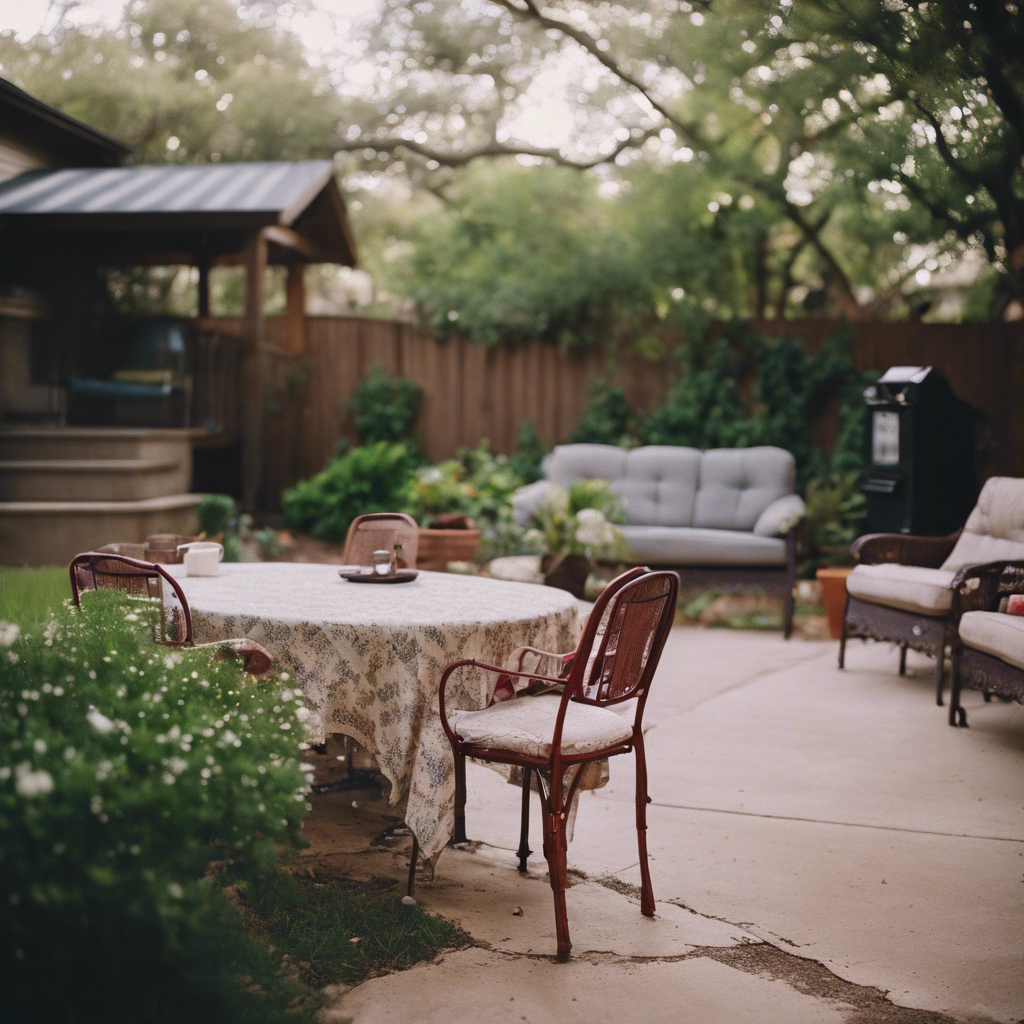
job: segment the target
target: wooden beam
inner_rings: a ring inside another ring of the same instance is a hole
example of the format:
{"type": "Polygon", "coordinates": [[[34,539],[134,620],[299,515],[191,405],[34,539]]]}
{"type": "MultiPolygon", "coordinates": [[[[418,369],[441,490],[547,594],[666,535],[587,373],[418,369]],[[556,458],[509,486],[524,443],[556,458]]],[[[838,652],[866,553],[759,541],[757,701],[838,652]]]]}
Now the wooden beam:
{"type": "Polygon", "coordinates": [[[285,347],[289,354],[300,358],[305,352],[304,322],[305,314],[305,298],[304,265],[300,263],[292,263],[287,267],[286,305],[284,329],[285,347]]]}
{"type": "Polygon", "coordinates": [[[210,284],[209,280],[210,262],[208,255],[202,253],[197,260],[199,276],[198,283],[198,317],[210,317],[210,284]]]}
{"type": "Polygon", "coordinates": [[[276,225],[264,229],[264,234],[268,241],[301,254],[309,263],[334,263],[338,262],[336,257],[320,246],[291,228],[276,225]]]}
{"type": "Polygon", "coordinates": [[[267,242],[261,230],[255,234],[245,249],[245,265],[246,271],[243,334],[245,346],[242,375],[242,402],[240,430],[242,441],[242,494],[243,506],[246,511],[255,511],[262,476],[264,439],[263,422],[264,394],[267,378],[267,361],[263,346],[265,327],[263,312],[267,263],[267,242]]]}

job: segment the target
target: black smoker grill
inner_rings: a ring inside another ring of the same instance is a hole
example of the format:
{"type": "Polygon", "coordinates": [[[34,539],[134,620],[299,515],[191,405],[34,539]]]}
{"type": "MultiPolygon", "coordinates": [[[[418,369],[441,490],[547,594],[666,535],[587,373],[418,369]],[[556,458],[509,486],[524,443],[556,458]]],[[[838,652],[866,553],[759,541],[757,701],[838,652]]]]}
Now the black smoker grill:
{"type": "Polygon", "coordinates": [[[867,500],[866,533],[897,532],[925,535],[946,535],[962,527],[976,500],[978,491],[974,463],[976,411],[955,396],[945,378],[932,367],[893,367],[863,393],[869,410],[868,441],[869,471],[863,487],[867,500]]]}

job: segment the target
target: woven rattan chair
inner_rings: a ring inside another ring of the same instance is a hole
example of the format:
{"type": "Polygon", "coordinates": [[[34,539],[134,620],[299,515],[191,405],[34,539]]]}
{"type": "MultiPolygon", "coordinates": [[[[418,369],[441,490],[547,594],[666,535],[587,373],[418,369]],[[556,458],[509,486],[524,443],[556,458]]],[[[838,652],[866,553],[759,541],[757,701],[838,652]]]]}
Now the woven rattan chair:
{"type": "Polygon", "coordinates": [[[359,516],[351,523],[346,538],[343,557],[346,563],[354,565],[371,565],[373,551],[382,550],[392,551],[397,543],[403,547],[398,563],[400,568],[415,569],[418,550],[418,527],[414,518],[402,513],[373,513],[359,516]]]}
{"type": "Polygon", "coordinates": [[[134,597],[151,600],[160,604],[156,639],[158,643],[177,648],[208,649],[218,657],[239,657],[247,673],[258,676],[266,673],[272,667],[272,655],[254,640],[243,638],[195,644],[191,615],[187,600],[179,584],[161,565],[112,551],[94,551],[77,555],[70,564],[69,571],[73,599],[76,606],[82,608],[81,596],[84,592],[106,589],[119,590],[134,597]]]}
{"type": "Polygon", "coordinates": [[[961,570],[957,577],[954,601],[958,612],[958,634],[953,646],[953,668],[949,720],[951,726],[967,727],[967,715],[960,703],[962,689],[981,691],[988,702],[992,696],[1024,703],[1024,616],[1005,614],[1005,606],[1011,596],[1024,594],[1024,560],[990,563],[961,570]]]}
{"type": "MultiPolygon", "coordinates": [[[[540,793],[543,812],[544,850],[554,895],[558,958],[564,960],[571,950],[565,896],[567,881],[567,818],[582,777],[578,766],[632,751],[636,753],[636,818],[641,874],[641,913],[653,917],[655,905],[647,860],[646,839],[647,772],[642,729],[644,705],[673,619],[679,584],[677,573],[642,571],[596,602],[566,677],[544,676],[463,660],[447,666],[441,678],[439,697],[441,722],[454,752],[456,779],[456,820],[465,816],[465,757],[521,767],[528,785],[529,773],[537,772],[541,780],[540,793]],[[445,690],[452,674],[463,667],[496,674],[500,678],[518,677],[563,687],[561,692],[500,702],[480,711],[448,713],[445,690]],[[614,707],[635,701],[630,714],[614,707]]],[[[410,882],[418,850],[414,842],[410,882]]]]}

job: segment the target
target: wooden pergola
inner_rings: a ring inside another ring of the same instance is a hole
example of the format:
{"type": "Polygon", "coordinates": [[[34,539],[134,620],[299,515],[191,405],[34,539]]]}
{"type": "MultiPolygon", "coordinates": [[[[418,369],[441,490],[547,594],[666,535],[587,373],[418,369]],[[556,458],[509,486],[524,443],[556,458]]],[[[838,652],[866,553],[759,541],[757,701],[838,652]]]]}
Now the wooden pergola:
{"type": "Polygon", "coordinates": [[[330,161],[308,161],[196,166],[70,168],[29,171],[0,185],[0,278],[38,290],[67,318],[74,295],[86,293],[65,285],[70,278],[84,281],[101,269],[144,266],[195,266],[199,271],[198,308],[200,323],[210,315],[210,269],[215,266],[240,265],[246,269],[242,336],[245,348],[241,387],[243,403],[239,427],[242,442],[243,502],[251,509],[258,489],[262,462],[262,396],[267,374],[264,310],[266,267],[276,264],[287,268],[284,346],[291,357],[304,351],[304,265],[316,263],[356,265],[356,249],[330,161]]]}

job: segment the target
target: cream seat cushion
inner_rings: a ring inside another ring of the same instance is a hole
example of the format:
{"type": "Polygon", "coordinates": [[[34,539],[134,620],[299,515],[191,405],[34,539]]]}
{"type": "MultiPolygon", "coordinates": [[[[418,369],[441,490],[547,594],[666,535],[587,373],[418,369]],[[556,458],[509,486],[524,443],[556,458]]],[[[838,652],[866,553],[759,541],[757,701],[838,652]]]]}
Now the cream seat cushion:
{"type": "MultiPolygon", "coordinates": [[[[551,744],[560,698],[558,694],[546,694],[496,703],[483,710],[467,712],[453,712],[448,716],[450,727],[466,742],[475,745],[501,749],[536,757],[548,757],[551,753],[551,744]]],[[[625,742],[633,735],[632,721],[627,721],[609,709],[570,701],[565,714],[561,748],[565,755],[589,753],[625,742]]]]}
{"type": "Polygon", "coordinates": [[[926,568],[889,563],[873,565],[859,565],[849,575],[846,582],[848,594],[861,600],[918,614],[933,616],[944,616],[950,612],[952,604],[952,583],[955,573],[951,570],[926,568]]]}
{"type": "Polygon", "coordinates": [[[989,611],[966,612],[961,618],[959,629],[961,639],[966,646],[993,656],[1013,666],[1024,669],[1024,617],[989,611]]]}

